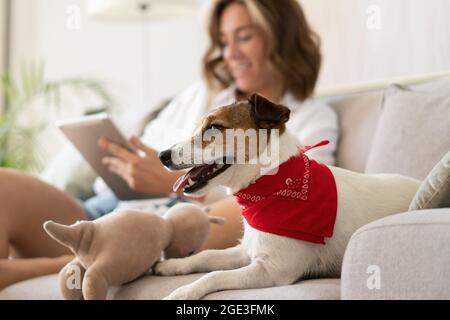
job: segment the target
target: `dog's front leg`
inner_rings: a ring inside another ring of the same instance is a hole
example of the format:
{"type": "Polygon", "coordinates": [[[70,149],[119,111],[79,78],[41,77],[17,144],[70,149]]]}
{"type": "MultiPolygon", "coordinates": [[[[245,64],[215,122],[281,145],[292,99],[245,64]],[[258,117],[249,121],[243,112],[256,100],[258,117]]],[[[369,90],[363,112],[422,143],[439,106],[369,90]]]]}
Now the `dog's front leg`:
{"type": "Polygon", "coordinates": [[[199,299],[210,293],[223,290],[238,289],[261,288],[265,287],[276,286],[277,284],[269,274],[261,261],[256,260],[249,265],[239,269],[224,271],[214,271],[202,277],[196,281],[188,285],[186,285],[177,289],[164,299],[167,300],[190,300],[199,299]]]}
{"type": "Polygon", "coordinates": [[[250,264],[250,259],[240,244],[234,247],[221,250],[206,250],[186,258],[170,259],[159,262],[154,268],[155,274],[168,276],[171,275],[180,275],[194,273],[206,272],[218,270],[223,270],[236,269],[244,266],[250,264]]]}

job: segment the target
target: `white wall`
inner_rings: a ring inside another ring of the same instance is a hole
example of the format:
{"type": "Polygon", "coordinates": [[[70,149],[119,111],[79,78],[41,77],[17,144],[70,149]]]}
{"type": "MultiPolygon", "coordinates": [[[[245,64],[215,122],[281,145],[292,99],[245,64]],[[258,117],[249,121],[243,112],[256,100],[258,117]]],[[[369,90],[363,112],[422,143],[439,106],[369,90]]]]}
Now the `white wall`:
{"type": "Polygon", "coordinates": [[[201,24],[197,16],[187,17],[168,21],[142,22],[97,21],[86,15],[85,0],[13,0],[13,43],[12,47],[13,57],[12,66],[17,68],[23,60],[45,59],[48,78],[58,78],[77,75],[96,78],[105,82],[107,86],[121,106],[131,109],[141,107],[143,36],[144,28],[148,29],[147,37],[149,52],[146,62],[148,66],[147,75],[148,85],[146,89],[149,93],[148,102],[150,106],[164,98],[172,96],[200,77],[199,62],[203,49],[204,36],[201,24]],[[71,29],[70,20],[72,12],[65,12],[74,6],[81,9],[80,29],[71,29]]]}
{"type": "Polygon", "coordinates": [[[358,83],[396,77],[446,71],[450,71],[450,1],[446,0],[300,0],[308,18],[321,37],[324,59],[320,82],[320,86],[331,86],[349,83],[358,83]],[[377,29],[378,19],[380,23],[377,29]]]}

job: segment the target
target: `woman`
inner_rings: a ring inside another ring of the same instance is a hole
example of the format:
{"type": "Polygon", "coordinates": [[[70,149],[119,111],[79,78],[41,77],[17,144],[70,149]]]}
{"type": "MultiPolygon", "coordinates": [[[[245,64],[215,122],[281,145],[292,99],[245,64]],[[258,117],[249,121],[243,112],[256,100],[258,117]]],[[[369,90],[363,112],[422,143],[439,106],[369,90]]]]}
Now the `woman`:
{"type": "MultiPolygon", "coordinates": [[[[305,146],[323,139],[331,140],[330,145],[313,150],[308,155],[312,158],[332,165],[334,161],[333,154],[337,139],[337,119],[331,108],[311,102],[308,98],[313,92],[319,72],[321,59],[317,38],[308,25],[301,8],[296,0],[220,0],[214,2],[209,21],[210,46],[207,50],[203,60],[204,82],[193,85],[175,98],[146,129],[142,141],[134,136],[129,142],[142,151],[142,156],[137,156],[106,140],[99,141],[99,146],[110,151],[111,157],[104,158],[104,163],[111,171],[120,176],[136,191],[158,194],[171,192],[173,183],[182,172],[167,172],[157,158],[157,150],[162,150],[190,135],[199,118],[214,108],[244,99],[254,91],[291,108],[291,118],[286,126],[297,135],[305,146]]],[[[67,251],[43,233],[42,224],[46,219],[68,224],[78,220],[95,218],[113,208],[117,203],[110,201],[108,210],[101,210],[104,205],[82,205],[68,195],[34,178],[15,171],[0,170],[0,288],[15,282],[32,277],[56,272],[71,259],[67,251]]],[[[240,210],[232,196],[211,204],[211,214],[225,216],[228,224],[218,228],[213,226],[210,237],[203,248],[223,248],[235,245],[242,233],[240,210]]]]}

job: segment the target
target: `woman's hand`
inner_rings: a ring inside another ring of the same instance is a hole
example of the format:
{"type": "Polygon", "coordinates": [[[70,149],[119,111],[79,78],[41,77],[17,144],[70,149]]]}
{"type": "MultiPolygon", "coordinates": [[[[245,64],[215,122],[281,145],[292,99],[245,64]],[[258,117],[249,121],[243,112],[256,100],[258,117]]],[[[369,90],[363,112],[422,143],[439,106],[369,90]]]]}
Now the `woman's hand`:
{"type": "Polygon", "coordinates": [[[139,192],[156,194],[171,193],[173,184],[176,180],[183,172],[170,172],[164,168],[159,159],[155,150],[143,144],[137,136],[132,136],[129,140],[130,144],[140,151],[140,155],[134,153],[119,145],[104,138],[99,139],[98,143],[101,148],[110,152],[114,156],[102,158],[102,163],[107,166],[110,171],[116,174],[124,179],[132,190],[139,192]]]}

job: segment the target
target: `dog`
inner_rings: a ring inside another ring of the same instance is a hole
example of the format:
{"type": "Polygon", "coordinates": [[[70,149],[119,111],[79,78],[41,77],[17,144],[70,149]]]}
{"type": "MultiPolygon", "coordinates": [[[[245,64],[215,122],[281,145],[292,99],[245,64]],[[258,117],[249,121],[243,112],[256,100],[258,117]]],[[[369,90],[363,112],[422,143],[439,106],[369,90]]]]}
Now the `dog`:
{"type": "MultiPolygon", "coordinates": [[[[393,214],[406,211],[421,181],[395,174],[362,174],[336,167],[316,163],[312,161],[304,163],[319,166],[330,182],[324,187],[311,183],[311,190],[318,195],[308,210],[328,204],[324,211],[330,211],[327,217],[325,232],[318,231],[319,237],[308,238],[308,229],[299,237],[291,236],[268,229],[256,227],[244,218],[244,234],[238,246],[222,250],[206,250],[185,258],[164,260],[155,265],[154,274],[166,276],[208,272],[203,277],[172,292],[166,299],[199,299],[210,293],[223,290],[259,288],[289,285],[301,279],[319,276],[339,276],[345,248],[352,235],[357,229],[370,222],[393,214]],[[326,203],[321,201],[321,194],[325,195],[326,203]]],[[[308,161],[301,149],[306,150],[294,135],[287,130],[285,124],[289,120],[290,108],[274,103],[259,94],[252,94],[249,99],[218,108],[203,118],[193,136],[159,153],[159,159],[168,170],[192,169],[175,183],[174,188],[183,190],[186,195],[201,197],[217,186],[225,186],[238,197],[238,202],[246,201],[238,195],[264,178],[266,186],[275,183],[279,172],[264,174],[262,163],[250,163],[251,155],[244,150],[246,163],[232,163],[227,153],[215,159],[211,148],[219,150],[232,141],[225,139],[216,139],[208,141],[198,139],[210,131],[222,132],[226,129],[258,130],[262,129],[278,133],[278,148],[269,151],[277,156],[279,168],[295,157],[308,161]],[[191,150],[179,158],[184,160],[175,163],[174,156],[184,149],[191,150]],[[211,155],[198,164],[193,159],[201,153],[211,155]]],[[[282,221],[289,210],[282,211],[284,198],[272,197],[267,206],[282,208],[272,217],[282,221]]],[[[310,174],[308,166],[299,180],[303,180],[310,174]]],[[[305,191],[309,185],[302,185],[297,193],[305,191]]],[[[308,228],[315,229],[314,220],[308,228]]],[[[258,205],[262,211],[266,210],[264,205],[258,205]]],[[[258,138],[258,143],[262,143],[265,138],[258,138]]],[[[267,140],[274,139],[268,135],[267,140]]]]}

